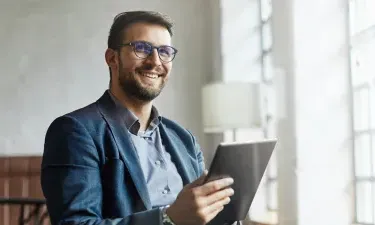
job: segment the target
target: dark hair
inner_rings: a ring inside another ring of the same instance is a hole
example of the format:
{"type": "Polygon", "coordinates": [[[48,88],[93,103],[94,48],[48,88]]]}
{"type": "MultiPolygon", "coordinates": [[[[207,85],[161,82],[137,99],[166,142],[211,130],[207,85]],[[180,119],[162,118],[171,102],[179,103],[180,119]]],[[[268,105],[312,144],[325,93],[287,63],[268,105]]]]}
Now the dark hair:
{"type": "Polygon", "coordinates": [[[128,12],[122,12],[115,16],[113,23],[110,29],[108,40],[108,48],[117,49],[120,44],[122,44],[126,28],[135,23],[142,22],[164,26],[169,32],[172,37],[173,33],[172,29],[173,23],[169,17],[158,12],[148,11],[130,11],[128,12]]]}
{"type": "MultiPolygon", "coordinates": [[[[108,41],[108,48],[115,50],[117,50],[119,45],[122,44],[126,28],[133,24],[140,22],[148,23],[153,24],[160,25],[166,28],[169,32],[172,37],[174,32],[172,30],[173,24],[170,18],[166,15],[162,14],[158,12],[150,11],[127,11],[129,12],[124,12],[117,14],[114,18],[114,20],[109,32],[108,41]]],[[[110,77],[110,86],[112,78],[111,70],[109,67],[110,77]]]]}

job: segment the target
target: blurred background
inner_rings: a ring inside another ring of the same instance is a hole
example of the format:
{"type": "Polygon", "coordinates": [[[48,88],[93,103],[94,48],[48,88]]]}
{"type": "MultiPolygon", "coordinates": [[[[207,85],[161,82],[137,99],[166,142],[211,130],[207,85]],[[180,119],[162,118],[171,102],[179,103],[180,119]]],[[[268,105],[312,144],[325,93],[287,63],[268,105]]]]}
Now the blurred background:
{"type": "MultiPolygon", "coordinates": [[[[42,198],[38,174],[46,129],[54,118],[97,100],[108,86],[109,76],[104,57],[109,29],[116,13],[129,10],[154,10],[170,15],[175,23],[174,45],[179,49],[169,83],[155,103],[162,114],[181,123],[197,137],[204,153],[207,167],[209,167],[217,145],[223,141],[243,141],[277,137],[279,141],[251,208],[249,215],[250,220],[264,224],[297,225],[375,225],[375,8],[375,0],[162,0],[123,1],[113,0],[50,1],[44,0],[0,0],[0,197],[42,198]],[[229,98],[218,102],[225,110],[219,110],[213,103],[218,93],[229,98]],[[233,83],[245,86],[237,95],[233,94],[233,83]]],[[[20,206],[0,205],[0,224],[17,224],[20,206]]],[[[27,205],[24,214],[31,213],[33,208],[27,205]]]]}

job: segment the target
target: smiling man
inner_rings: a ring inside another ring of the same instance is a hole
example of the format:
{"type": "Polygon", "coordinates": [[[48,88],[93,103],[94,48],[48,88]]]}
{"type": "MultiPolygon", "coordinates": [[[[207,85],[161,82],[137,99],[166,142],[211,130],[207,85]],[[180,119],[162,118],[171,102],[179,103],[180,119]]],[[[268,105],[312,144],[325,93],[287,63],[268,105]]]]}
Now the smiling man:
{"type": "Polygon", "coordinates": [[[116,16],[110,30],[105,58],[110,70],[110,88],[94,103],[59,117],[52,122],[46,134],[42,166],[41,182],[52,224],[57,225],[186,225],[205,225],[214,218],[230,200],[233,191],[230,187],[234,180],[227,178],[204,184],[202,182],[206,174],[201,150],[190,132],[175,122],[161,116],[152,102],[161,92],[171,74],[173,60],[178,52],[172,43],[172,24],[168,18],[160,13],[144,11],[123,12],[116,16]]]}

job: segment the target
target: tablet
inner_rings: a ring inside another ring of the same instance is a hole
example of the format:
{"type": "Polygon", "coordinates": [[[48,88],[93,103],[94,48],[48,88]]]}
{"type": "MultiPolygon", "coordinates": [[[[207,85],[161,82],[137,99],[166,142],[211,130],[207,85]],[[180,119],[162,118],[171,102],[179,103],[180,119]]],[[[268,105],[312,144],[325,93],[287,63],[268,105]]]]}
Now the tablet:
{"type": "Polygon", "coordinates": [[[208,224],[221,224],[232,223],[236,221],[242,221],[246,218],[253,200],[271,157],[277,141],[276,139],[261,140],[263,141],[247,142],[223,143],[219,144],[206,178],[205,183],[211,181],[227,177],[231,177],[235,180],[231,187],[234,189],[234,193],[229,204],[224,207],[224,209],[208,224]]]}

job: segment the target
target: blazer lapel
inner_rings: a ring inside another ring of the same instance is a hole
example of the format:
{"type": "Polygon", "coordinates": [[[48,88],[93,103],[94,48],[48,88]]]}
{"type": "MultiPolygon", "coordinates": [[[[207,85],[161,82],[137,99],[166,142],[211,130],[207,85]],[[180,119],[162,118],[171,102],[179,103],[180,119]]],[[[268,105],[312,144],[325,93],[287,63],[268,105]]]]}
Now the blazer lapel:
{"type": "Polygon", "coordinates": [[[183,181],[184,185],[188,184],[195,180],[197,176],[197,174],[191,163],[189,154],[187,152],[185,145],[182,143],[180,139],[174,132],[169,130],[163,123],[161,123],[160,130],[162,139],[167,151],[168,151],[171,156],[173,161],[174,161],[176,166],[183,181]]]}
{"type": "Polygon", "coordinates": [[[130,135],[124,127],[119,124],[122,124],[122,119],[116,114],[115,105],[110,96],[106,91],[103,96],[98,100],[99,106],[100,109],[104,118],[107,122],[109,126],[117,145],[119,152],[120,159],[124,161],[125,165],[129,172],[137,190],[147,210],[152,208],[150,197],[148,193],[148,189],[139,160],[136,150],[131,140],[130,135]]]}

